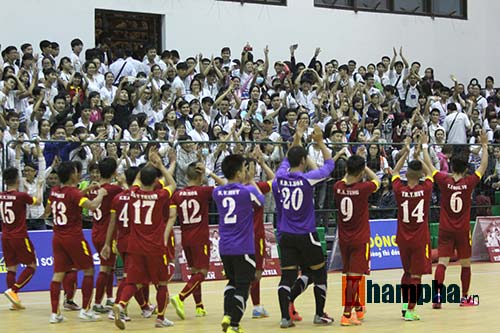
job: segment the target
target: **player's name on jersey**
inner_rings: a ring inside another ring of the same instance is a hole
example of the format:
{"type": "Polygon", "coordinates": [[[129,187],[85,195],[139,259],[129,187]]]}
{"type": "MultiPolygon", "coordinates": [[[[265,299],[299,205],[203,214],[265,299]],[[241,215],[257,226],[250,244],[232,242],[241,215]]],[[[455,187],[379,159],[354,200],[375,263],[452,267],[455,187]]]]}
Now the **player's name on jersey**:
{"type": "Polygon", "coordinates": [[[146,194],[131,192],[131,195],[129,195],[133,198],[148,200],[157,200],[158,198],[158,194],[146,194]]]}
{"type": "Polygon", "coordinates": [[[290,180],[280,179],[279,182],[280,186],[288,186],[292,187],[303,186],[303,181],[301,180],[290,180]]]}
{"type": "Polygon", "coordinates": [[[198,191],[179,191],[178,195],[181,196],[196,196],[198,195],[198,191]]]}
{"type": "Polygon", "coordinates": [[[126,201],[130,199],[130,196],[126,195],[127,196],[120,196],[119,195],[118,200],[122,201],[126,201]]]}
{"type": "Polygon", "coordinates": [[[352,190],[346,189],[348,190],[342,189],[337,189],[337,194],[342,195],[352,196],[359,195],[359,190],[352,190]]]}
{"type": "Polygon", "coordinates": [[[236,189],[232,190],[218,190],[218,195],[225,196],[232,196],[239,195],[240,191],[239,189],[236,189]]]}
{"type": "Polygon", "coordinates": [[[457,185],[447,184],[447,188],[453,191],[461,191],[469,189],[467,184],[457,185]]]}
{"type": "Polygon", "coordinates": [[[16,200],[16,196],[4,194],[5,195],[0,195],[0,200],[16,200]]]}
{"type": "Polygon", "coordinates": [[[418,190],[420,191],[413,191],[415,192],[409,191],[411,192],[405,191],[401,191],[402,197],[407,198],[420,197],[424,197],[424,191],[422,190],[418,190]]]}
{"type": "Polygon", "coordinates": [[[65,198],[65,194],[63,193],[56,192],[52,191],[51,193],[51,197],[52,196],[59,199],[63,199],[65,198]]]}

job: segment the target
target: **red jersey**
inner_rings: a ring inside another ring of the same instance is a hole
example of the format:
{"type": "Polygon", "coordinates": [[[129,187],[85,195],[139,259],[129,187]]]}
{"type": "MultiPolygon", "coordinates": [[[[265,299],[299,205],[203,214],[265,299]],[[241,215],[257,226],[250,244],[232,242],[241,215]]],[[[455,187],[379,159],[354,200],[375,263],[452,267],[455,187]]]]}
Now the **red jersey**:
{"type": "Polygon", "coordinates": [[[0,216],[3,223],[2,230],[2,239],[12,239],[27,238],[28,236],[26,222],[26,205],[31,205],[36,203],[36,198],[24,192],[12,191],[0,192],[0,216]]]}
{"type": "Polygon", "coordinates": [[[175,192],[173,196],[171,205],[176,207],[178,219],[182,233],[182,243],[186,245],[190,244],[194,244],[198,242],[208,241],[209,237],[209,203],[214,187],[204,186],[189,186],[175,192]]]}
{"type": "MultiPolygon", "coordinates": [[[[107,195],[103,199],[101,204],[98,208],[93,211],[92,216],[92,240],[96,243],[104,243],[106,238],[107,229],[109,224],[110,218],[111,205],[113,200],[116,195],[122,191],[121,187],[117,185],[107,184],[103,184],[101,187],[107,191],[107,195]]],[[[99,188],[89,192],[88,197],[91,200],[97,197],[99,188]]]]}
{"type": "Polygon", "coordinates": [[[481,176],[477,171],[475,174],[467,176],[457,181],[456,181],[449,175],[438,171],[434,176],[435,181],[438,185],[440,189],[440,199],[441,203],[440,208],[440,223],[439,228],[448,231],[470,231],[470,213],[472,202],[472,194],[476,186],[481,181],[481,176]]]}
{"type": "Polygon", "coordinates": [[[89,199],[83,196],[82,192],[78,188],[70,186],[54,186],[51,190],[48,202],[51,206],[53,221],[53,230],[55,235],[71,238],[75,236],[79,237],[83,237],[82,226],[82,205],[89,199]]]}
{"type": "Polygon", "coordinates": [[[137,188],[133,188],[130,193],[130,198],[128,211],[130,231],[127,252],[130,253],[149,256],[162,255],[166,254],[166,249],[164,239],[164,234],[169,215],[169,206],[171,194],[169,190],[163,189],[158,189],[150,191],[145,191],[137,188]]]}
{"type": "Polygon", "coordinates": [[[361,182],[349,185],[346,184],[345,179],[342,179],[334,184],[333,189],[334,189],[335,203],[338,210],[338,221],[339,239],[341,243],[348,244],[361,244],[369,242],[370,238],[369,213],[369,205],[368,201],[369,197],[372,193],[377,191],[378,187],[377,183],[373,181],[361,182]]]}
{"type": "Polygon", "coordinates": [[[396,201],[398,206],[398,226],[396,240],[397,243],[410,242],[414,243],[427,244],[429,239],[428,219],[433,186],[433,180],[427,177],[424,182],[412,188],[402,183],[399,175],[393,177],[392,183],[396,201]]]}
{"type": "Polygon", "coordinates": [[[130,196],[130,189],[126,189],[115,196],[111,202],[110,213],[112,212],[116,214],[116,219],[117,241],[119,242],[122,240],[127,238],[130,232],[129,223],[128,211],[130,196]]]}
{"type": "MultiPolygon", "coordinates": [[[[254,233],[255,239],[260,239],[265,238],[264,217],[264,206],[254,205],[253,204],[254,216],[253,220],[254,226],[254,233]]],[[[259,182],[255,184],[264,195],[270,192],[272,186],[270,182],[259,182]]]]}

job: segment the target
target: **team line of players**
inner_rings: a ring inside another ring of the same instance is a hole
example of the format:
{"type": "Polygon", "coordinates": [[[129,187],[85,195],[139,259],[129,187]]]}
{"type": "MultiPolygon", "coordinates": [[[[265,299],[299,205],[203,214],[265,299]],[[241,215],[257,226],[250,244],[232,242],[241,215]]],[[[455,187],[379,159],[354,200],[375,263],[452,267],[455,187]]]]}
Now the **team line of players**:
{"type": "MultiPolygon", "coordinates": [[[[57,171],[62,184],[51,190],[46,214],[52,213],[53,225],[54,274],[50,286],[51,312],[50,323],[60,323],[64,319],[59,309],[60,293],[63,286],[71,306],[76,280],[76,270],[83,270],[81,319],[88,321],[99,320],[98,312],[108,311],[101,303],[105,292],[111,297],[113,272],[117,251],[123,260],[125,273],[118,288],[110,316],[121,330],[125,328],[128,301],[134,296],[141,307],[143,316],[150,317],[157,310],[156,327],[168,327],[174,324],[163,315],[168,302],[167,284],[173,274],[174,246],[172,228],[178,218],[182,233],[182,246],[192,274],[182,291],[170,298],[178,316],[185,319],[184,301],[191,293],[196,301],[196,316],[206,315],[201,298],[201,287],[209,268],[208,202],[211,196],[215,201],[219,216],[219,251],[228,283],[224,291],[224,315],[221,324],[223,332],[242,332],[241,323],[250,290],[254,303],[253,317],[267,317],[267,312],[260,304],[259,281],[263,268],[264,244],[263,212],[264,194],[272,190],[277,208],[277,235],[280,248],[282,273],[278,291],[282,328],[292,327],[302,319],[294,307],[294,300],[313,282],[316,307],[313,322],[317,325],[330,325],[334,320],[324,311],[327,289],[327,271],[316,228],[313,197],[314,185],[328,178],[335,166],[330,151],[324,143],[322,131],[315,126],[312,137],[322,152],[325,162],[321,168],[314,169],[301,142],[307,124],[299,122],[293,143],[275,175],[266,165],[258,148],[254,152],[255,160],[249,160],[240,155],[228,155],[221,164],[225,181],[206,171],[203,163],[193,163],[187,168],[188,186],[177,191],[171,170],[165,169],[155,149],[150,152],[148,164],[141,168],[131,168],[126,171],[127,190],[112,183],[116,172],[116,161],[106,158],[100,162],[101,183],[84,194],[76,187],[81,177],[72,162],[61,163],[57,171]],[[101,258],[100,272],[96,284],[95,306],[91,309],[91,300],[94,287],[94,272],[92,254],[82,232],[82,208],[93,211],[92,241],[101,258]],[[254,183],[255,161],[261,164],[271,182],[254,183]],[[156,285],[156,307],[149,303],[149,284],[156,285]],[[203,185],[206,173],[215,178],[219,186],[215,188],[203,185]]],[[[399,246],[404,273],[400,282],[404,285],[419,285],[423,274],[430,274],[428,215],[432,188],[435,181],[441,190],[439,242],[439,261],[434,278],[442,284],[449,259],[456,249],[462,266],[462,306],[474,305],[467,297],[471,276],[470,266],[471,244],[469,223],[472,193],[485,171],[488,159],[486,134],[481,136],[482,152],[481,165],[473,175],[467,175],[467,158],[456,156],[451,159],[453,174],[443,174],[434,169],[429,157],[427,134],[421,133],[411,162],[407,162],[410,152],[410,141],[406,142],[393,173],[393,187],[398,205],[398,228],[396,240],[399,246]],[[401,181],[399,171],[407,163],[407,184],[401,181]]],[[[354,155],[348,159],[346,177],[334,185],[343,273],[347,275],[344,310],[340,322],[343,326],[360,325],[367,309],[359,302],[359,285],[362,275],[369,274],[369,246],[368,197],[379,188],[380,181],[361,156],[354,155]]],[[[18,169],[6,169],[2,175],[8,190],[0,194],[0,214],[3,222],[2,245],[8,271],[6,297],[11,301],[13,309],[23,309],[17,292],[31,280],[36,268],[35,250],[26,231],[26,205],[40,204],[41,186],[34,198],[19,191],[18,169]],[[16,271],[19,264],[27,265],[16,280],[16,271]]],[[[403,317],[407,322],[421,319],[415,312],[415,298],[403,305],[403,317]]],[[[441,308],[439,296],[432,307],[441,308]]]]}

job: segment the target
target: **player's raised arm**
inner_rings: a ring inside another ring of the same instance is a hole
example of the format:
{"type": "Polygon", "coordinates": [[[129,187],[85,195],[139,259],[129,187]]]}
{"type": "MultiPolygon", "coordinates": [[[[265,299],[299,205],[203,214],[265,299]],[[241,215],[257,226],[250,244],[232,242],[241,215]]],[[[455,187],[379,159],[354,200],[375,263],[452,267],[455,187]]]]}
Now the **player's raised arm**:
{"type": "Polygon", "coordinates": [[[164,179],[167,185],[164,188],[168,190],[170,193],[170,197],[175,192],[176,188],[176,184],[174,179],[170,171],[166,169],[161,160],[161,158],[158,153],[158,152],[152,149],[149,156],[149,160],[153,166],[161,171],[163,179],[164,179]]]}
{"type": "Polygon", "coordinates": [[[256,145],[256,146],[253,152],[254,157],[264,171],[268,180],[268,181],[272,181],[274,179],[275,175],[273,171],[267,164],[264,159],[262,152],[259,145],[256,145]]]}
{"type": "Polygon", "coordinates": [[[290,148],[296,146],[302,146],[302,139],[308,128],[307,121],[303,119],[297,121],[297,123],[295,135],[294,135],[292,144],[291,144],[290,148]]]}
{"type": "Polygon", "coordinates": [[[315,124],[314,129],[312,136],[313,140],[316,142],[322,153],[325,162],[328,160],[332,160],[331,150],[328,148],[324,141],[323,137],[323,133],[319,126],[315,124]]]}
{"type": "Polygon", "coordinates": [[[103,198],[107,195],[107,191],[103,188],[100,188],[96,197],[92,200],[85,200],[81,206],[82,208],[91,210],[92,211],[96,209],[101,205],[103,198]]]}
{"type": "Polygon", "coordinates": [[[366,166],[365,167],[365,173],[368,179],[374,183],[375,183],[376,187],[376,189],[374,192],[380,187],[381,181],[379,177],[377,176],[375,172],[366,166]]]}
{"type": "Polygon", "coordinates": [[[313,170],[306,173],[305,176],[309,181],[311,185],[315,185],[317,183],[322,181],[330,176],[334,169],[335,164],[332,158],[330,149],[326,145],[323,140],[323,134],[319,126],[315,125],[313,134],[312,135],[313,140],[317,143],[319,147],[322,152],[324,160],[324,165],[316,170],[313,170]]]}
{"type": "Polygon", "coordinates": [[[263,206],[265,202],[265,197],[260,190],[256,183],[252,180],[247,188],[250,193],[250,197],[252,202],[260,206],[263,206]]]}
{"type": "Polygon", "coordinates": [[[411,138],[407,137],[405,140],[405,145],[401,151],[401,155],[394,168],[393,173],[393,177],[398,176],[399,176],[401,169],[402,169],[410,151],[409,146],[410,141],[411,143],[411,138]]]}
{"type": "Polygon", "coordinates": [[[484,129],[481,133],[480,138],[482,149],[482,153],[480,165],[476,171],[480,176],[481,178],[484,174],[488,166],[488,160],[489,156],[488,149],[488,137],[485,130],[484,129]]]}
{"type": "Polygon", "coordinates": [[[424,162],[431,172],[432,175],[439,171],[435,167],[432,163],[432,161],[429,154],[428,148],[428,141],[429,143],[428,135],[424,133],[420,133],[420,142],[422,146],[422,149],[424,157],[424,162]]]}

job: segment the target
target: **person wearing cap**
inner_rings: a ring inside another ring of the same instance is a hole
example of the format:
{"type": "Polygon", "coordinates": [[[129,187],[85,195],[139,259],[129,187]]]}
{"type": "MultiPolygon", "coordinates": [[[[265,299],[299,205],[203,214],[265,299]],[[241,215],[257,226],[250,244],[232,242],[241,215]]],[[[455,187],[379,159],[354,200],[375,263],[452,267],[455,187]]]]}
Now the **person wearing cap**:
{"type": "Polygon", "coordinates": [[[279,141],[277,140],[281,137],[280,136],[278,132],[274,130],[275,120],[272,116],[266,116],[263,121],[262,126],[262,137],[264,138],[268,138],[274,142],[279,141]]]}

